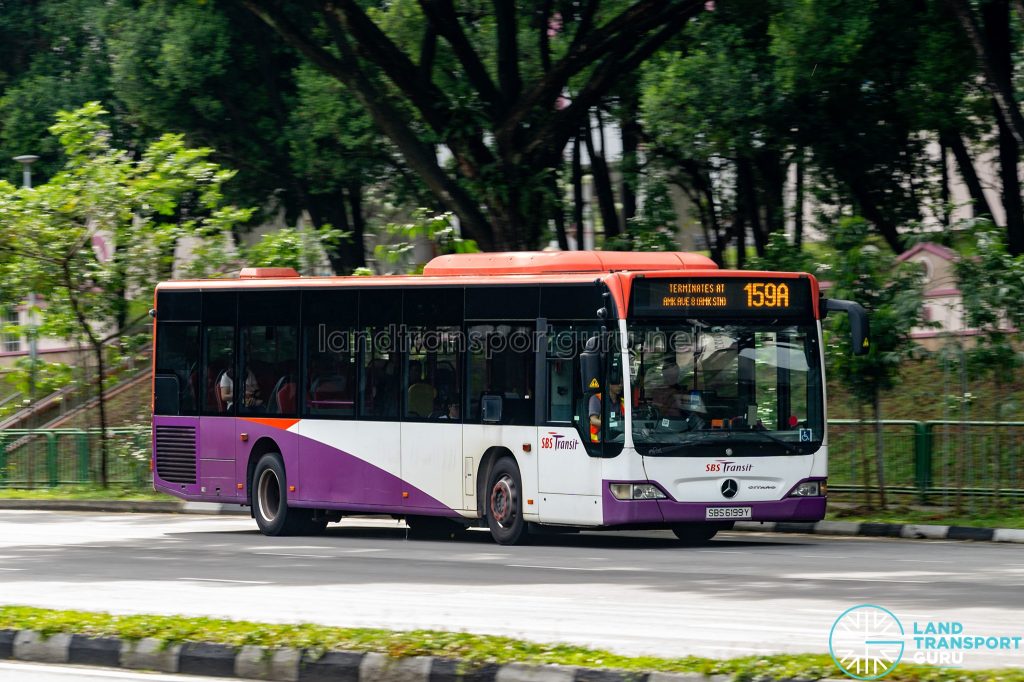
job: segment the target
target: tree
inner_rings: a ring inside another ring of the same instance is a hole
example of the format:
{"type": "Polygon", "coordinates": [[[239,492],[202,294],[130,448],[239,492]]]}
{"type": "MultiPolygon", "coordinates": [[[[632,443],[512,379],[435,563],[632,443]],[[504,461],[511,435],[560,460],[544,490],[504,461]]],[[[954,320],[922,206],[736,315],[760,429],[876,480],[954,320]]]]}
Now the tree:
{"type": "MultiPolygon", "coordinates": [[[[991,374],[995,388],[994,412],[991,417],[996,421],[1002,421],[1005,398],[1003,394],[1004,386],[1012,383],[1017,370],[1024,362],[1013,332],[1024,326],[1024,312],[1020,304],[1024,297],[1024,256],[1014,256],[1009,253],[1007,234],[989,220],[983,219],[966,226],[974,238],[976,253],[962,257],[956,263],[955,270],[962,301],[964,318],[968,326],[980,332],[975,344],[965,352],[968,364],[981,375],[991,374]]],[[[999,485],[1000,481],[1001,454],[998,440],[992,450],[991,469],[996,507],[1000,505],[999,485]]],[[[965,464],[962,460],[958,465],[956,506],[958,511],[962,508],[963,468],[965,464]]]]}
{"type": "Polygon", "coordinates": [[[643,67],[642,113],[652,145],[651,157],[669,171],[697,209],[705,239],[713,259],[723,266],[726,244],[736,244],[737,266],[743,268],[749,234],[758,255],[763,255],[770,234],[783,227],[783,183],[791,142],[792,103],[780,95],[775,76],[776,57],[770,52],[772,37],[768,29],[780,3],[740,0],[717,6],[716,11],[689,25],[683,34],[643,67]]]}
{"type": "Polygon", "coordinates": [[[240,0],[314,64],[344,84],[400,152],[409,168],[426,184],[443,207],[458,216],[462,229],[485,250],[535,247],[547,217],[553,176],[562,165],[564,148],[585,124],[589,110],[705,7],[703,0],[660,0],[517,3],[495,1],[492,13],[480,5],[449,0],[407,0],[371,6],[352,0],[310,2],[300,6],[278,0],[240,0]],[[435,145],[443,145],[453,160],[449,168],[439,158],[435,145]]]}
{"type": "Polygon", "coordinates": [[[832,376],[837,377],[860,403],[871,406],[875,423],[875,464],[881,509],[887,505],[882,432],[881,393],[894,387],[898,380],[906,359],[918,350],[911,336],[912,328],[927,325],[923,319],[922,271],[915,265],[898,262],[889,249],[880,248],[870,234],[870,223],[861,217],[846,217],[828,229],[834,256],[820,275],[833,283],[827,293],[831,297],[856,301],[868,310],[871,325],[870,350],[866,355],[854,355],[851,348],[848,317],[843,315],[832,318],[827,343],[832,376]]]}
{"type": "Polygon", "coordinates": [[[151,300],[152,289],[172,254],[168,247],[182,234],[220,235],[250,218],[252,211],[223,205],[221,186],[235,174],[209,161],[212,150],[186,148],[181,135],[164,135],[145,149],[136,161],[127,151],[111,146],[109,126],[101,119],[107,112],[95,101],[72,112],[60,112],[51,130],[66,157],[65,165],[46,182],[28,190],[0,180],[0,260],[9,290],[22,293],[33,291],[45,296],[40,332],[84,342],[92,352],[98,375],[96,386],[101,430],[101,483],[107,484],[106,406],[103,380],[105,368],[104,342],[123,311],[125,291],[134,292],[141,301],[151,300]]]}

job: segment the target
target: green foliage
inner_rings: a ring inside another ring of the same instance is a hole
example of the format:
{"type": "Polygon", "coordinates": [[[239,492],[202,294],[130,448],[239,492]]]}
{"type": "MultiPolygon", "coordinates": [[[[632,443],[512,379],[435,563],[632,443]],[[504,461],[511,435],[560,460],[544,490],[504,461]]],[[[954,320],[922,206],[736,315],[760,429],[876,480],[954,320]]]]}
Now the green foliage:
{"type": "Polygon", "coordinates": [[[449,213],[434,215],[428,209],[420,208],[415,211],[412,222],[401,224],[390,223],[384,227],[381,237],[383,241],[375,247],[375,255],[380,262],[400,272],[414,274],[422,273],[424,263],[415,262],[416,248],[426,245],[430,248],[432,256],[461,253],[477,253],[479,249],[473,240],[462,238],[455,224],[453,215],[449,213]]]}
{"type": "Polygon", "coordinates": [[[818,263],[813,255],[808,251],[797,249],[782,232],[776,232],[769,236],[763,256],[753,256],[748,261],[748,268],[752,270],[778,271],[785,272],[804,272],[815,274],[828,268],[827,264],[818,263]]]}
{"type": "MultiPolygon", "coordinates": [[[[128,292],[149,300],[155,284],[169,268],[176,240],[188,235],[224,235],[251,216],[253,211],[224,205],[220,187],[234,175],[209,160],[212,150],[187,148],[181,135],[163,135],[137,156],[112,145],[110,129],[103,119],[106,112],[98,102],[91,102],[76,110],[60,112],[51,130],[63,150],[65,165],[47,181],[32,188],[17,188],[0,180],[0,269],[8,286],[6,296],[25,296],[29,291],[45,295],[47,305],[40,309],[40,333],[83,341],[92,349],[98,370],[103,374],[105,355],[103,340],[128,318],[128,292]]],[[[100,413],[104,414],[103,381],[99,382],[100,413]]],[[[107,457],[103,457],[104,484],[107,457]]]]}
{"type": "Polygon", "coordinates": [[[3,379],[13,386],[17,391],[26,396],[30,396],[30,384],[34,382],[34,390],[35,396],[45,396],[57,391],[71,384],[74,380],[72,367],[61,362],[48,362],[37,358],[34,362],[29,356],[18,359],[3,379]]]}
{"type": "Polygon", "coordinates": [[[867,355],[854,356],[850,345],[849,320],[845,315],[836,315],[830,318],[827,346],[831,376],[839,378],[860,402],[872,404],[880,392],[891,389],[897,381],[905,361],[919,349],[910,335],[912,328],[927,325],[922,318],[923,302],[922,280],[924,274],[916,265],[898,262],[892,254],[871,237],[869,224],[860,217],[842,219],[828,231],[836,255],[820,275],[832,284],[826,295],[832,298],[853,300],[866,307],[870,320],[870,349],[867,355]]]}
{"type": "Polygon", "coordinates": [[[313,275],[322,274],[325,269],[329,272],[329,265],[326,261],[325,250],[334,248],[341,239],[349,239],[349,235],[333,228],[329,224],[321,227],[302,230],[288,227],[277,229],[262,236],[259,242],[243,250],[242,258],[249,267],[290,267],[304,275],[313,275]]]}
{"type": "MultiPolygon", "coordinates": [[[[418,656],[434,656],[465,661],[467,665],[519,663],[530,665],[555,664],[587,668],[690,673],[728,676],[732,680],[823,679],[837,675],[833,660],[826,654],[752,656],[722,660],[690,656],[672,659],[649,656],[634,657],[567,644],[542,644],[505,637],[425,630],[403,631],[357,628],[344,628],[307,624],[274,624],[201,617],[149,615],[113,615],[99,612],[65,611],[18,606],[4,606],[0,608],[0,628],[36,630],[46,636],[62,633],[120,637],[131,641],[149,637],[171,644],[190,642],[211,642],[236,647],[251,645],[268,648],[292,647],[309,650],[313,653],[337,650],[381,652],[395,658],[418,656]]],[[[971,682],[996,679],[1006,682],[1024,682],[1024,672],[1009,668],[998,671],[948,670],[903,663],[885,678],[897,682],[971,682]]]]}
{"type": "Polygon", "coordinates": [[[978,342],[966,350],[967,359],[974,371],[992,375],[997,384],[1012,380],[1013,374],[1024,362],[1014,329],[1019,330],[1024,324],[1024,307],[1020,304],[1024,299],[1024,256],[1011,256],[1007,250],[1005,230],[997,227],[990,220],[982,219],[965,225],[975,244],[974,254],[961,257],[955,267],[958,286],[963,298],[964,319],[967,325],[981,332],[978,342]]]}
{"type": "Polygon", "coordinates": [[[638,215],[628,221],[624,232],[615,238],[605,242],[602,250],[615,251],[678,251],[679,247],[674,234],[677,217],[671,199],[668,180],[659,174],[649,172],[642,175],[639,189],[644,199],[638,215]]]}

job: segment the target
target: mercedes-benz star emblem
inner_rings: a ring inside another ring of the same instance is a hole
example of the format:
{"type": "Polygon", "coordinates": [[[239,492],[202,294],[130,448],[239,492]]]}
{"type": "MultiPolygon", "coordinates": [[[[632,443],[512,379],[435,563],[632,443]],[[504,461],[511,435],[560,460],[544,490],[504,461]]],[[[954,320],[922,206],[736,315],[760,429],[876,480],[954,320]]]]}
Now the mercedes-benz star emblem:
{"type": "Polygon", "coordinates": [[[733,498],[738,491],[738,485],[736,481],[732,479],[726,479],[722,484],[721,489],[722,495],[726,498],[733,498]]]}

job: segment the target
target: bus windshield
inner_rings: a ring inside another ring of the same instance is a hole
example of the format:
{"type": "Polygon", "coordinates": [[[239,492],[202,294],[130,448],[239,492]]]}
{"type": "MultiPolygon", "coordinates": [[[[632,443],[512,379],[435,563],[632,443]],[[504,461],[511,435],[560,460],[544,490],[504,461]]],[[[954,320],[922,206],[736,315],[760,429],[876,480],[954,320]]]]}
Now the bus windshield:
{"type": "Polygon", "coordinates": [[[738,445],[736,454],[803,454],[813,452],[821,445],[824,433],[822,377],[817,328],[808,323],[756,324],[718,320],[687,319],[669,324],[633,324],[628,337],[628,370],[633,396],[632,427],[634,444],[643,454],[704,455],[708,450],[704,446],[738,445]]]}

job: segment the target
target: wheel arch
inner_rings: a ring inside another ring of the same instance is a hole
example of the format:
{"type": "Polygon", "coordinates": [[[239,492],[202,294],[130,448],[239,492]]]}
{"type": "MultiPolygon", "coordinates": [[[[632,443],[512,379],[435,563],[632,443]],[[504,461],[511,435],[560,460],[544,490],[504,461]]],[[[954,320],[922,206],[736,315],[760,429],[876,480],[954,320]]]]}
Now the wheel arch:
{"type": "MultiPolygon", "coordinates": [[[[253,444],[248,457],[246,481],[247,498],[251,515],[255,515],[252,508],[253,500],[253,478],[256,466],[262,456],[271,452],[281,454],[281,449],[277,442],[271,437],[264,436],[260,438],[253,444]]],[[[281,460],[282,470],[285,466],[284,461],[282,456],[281,460]]]]}
{"type": "Polygon", "coordinates": [[[477,513],[482,520],[486,515],[487,485],[495,463],[503,458],[510,458],[518,469],[519,464],[511,450],[502,446],[492,446],[485,451],[481,457],[478,465],[476,479],[477,505],[477,513]]]}

